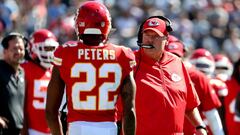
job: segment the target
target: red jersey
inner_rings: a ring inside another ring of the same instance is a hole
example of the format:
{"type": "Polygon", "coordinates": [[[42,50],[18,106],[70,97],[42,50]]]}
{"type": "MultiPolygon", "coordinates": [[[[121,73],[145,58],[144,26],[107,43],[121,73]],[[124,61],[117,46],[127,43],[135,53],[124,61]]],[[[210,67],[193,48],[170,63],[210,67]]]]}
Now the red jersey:
{"type": "MultiPolygon", "coordinates": [[[[195,87],[201,103],[198,107],[200,113],[203,118],[203,112],[209,111],[209,110],[220,107],[221,105],[221,103],[217,95],[214,90],[209,83],[210,79],[209,79],[201,72],[192,66],[187,68],[190,77],[195,87]]],[[[184,129],[184,134],[187,135],[193,135],[196,131],[194,126],[190,123],[188,119],[185,118],[184,129]]]]}
{"type": "Polygon", "coordinates": [[[236,98],[237,95],[240,90],[240,85],[235,78],[232,77],[231,79],[226,81],[227,86],[229,91],[228,95],[225,97],[224,102],[226,108],[225,112],[226,122],[227,131],[229,135],[240,135],[240,117],[239,117],[235,114],[235,110],[236,98]]]}
{"type": "Polygon", "coordinates": [[[30,61],[29,61],[21,65],[25,71],[25,78],[27,83],[26,86],[27,90],[26,91],[26,106],[27,120],[28,128],[36,130],[42,132],[46,133],[50,133],[50,129],[47,124],[45,117],[45,109],[46,101],[47,87],[51,77],[52,72],[51,70],[47,70],[36,64],[30,61]]]}
{"type": "Polygon", "coordinates": [[[196,107],[200,104],[197,94],[191,82],[187,71],[181,59],[168,52],[164,52],[162,57],[160,61],[154,61],[146,56],[142,53],[140,53],[141,49],[135,53],[137,64],[135,71],[135,77],[137,89],[136,92],[136,106],[137,126],[136,135],[163,135],[179,133],[183,133],[183,127],[184,121],[185,111],[191,110],[196,107]]]}
{"type": "Polygon", "coordinates": [[[121,85],[124,79],[132,70],[133,66],[135,63],[135,58],[133,53],[130,48],[109,44],[102,46],[89,46],[85,45],[80,42],[73,42],[71,43],[67,43],[61,46],[55,51],[54,56],[54,62],[55,66],[59,69],[61,77],[65,83],[66,87],[66,91],[68,106],[68,122],[79,121],[91,121],[95,122],[106,121],[116,121],[115,117],[115,104],[121,89],[121,85]]]}
{"type": "Polygon", "coordinates": [[[211,84],[213,88],[216,92],[219,97],[226,97],[228,94],[228,90],[226,85],[225,82],[224,82],[221,80],[217,78],[213,78],[210,80],[210,84],[211,84]]]}

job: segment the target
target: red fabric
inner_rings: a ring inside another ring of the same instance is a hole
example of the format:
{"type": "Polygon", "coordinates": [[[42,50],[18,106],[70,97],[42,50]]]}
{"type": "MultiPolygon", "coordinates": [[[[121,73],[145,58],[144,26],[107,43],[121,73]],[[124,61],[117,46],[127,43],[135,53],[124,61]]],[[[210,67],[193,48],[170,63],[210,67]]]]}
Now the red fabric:
{"type": "Polygon", "coordinates": [[[25,71],[25,78],[27,83],[26,90],[26,108],[27,118],[28,128],[29,128],[42,132],[46,133],[50,133],[50,129],[47,125],[45,114],[45,107],[46,101],[47,87],[50,80],[52,71],[50,70],[46,70],[38,65],[30,61],[23,64],[22,65],[25,71]]]}
{"type": "Polygon", "coordinates": [[[221,80],[217,78],[214,78],[210,80],[210,82],[213,88],[219,97],[221,97],[226,96],[221,94],[221,93],[225,91],[225,93],[228,93],[228,90],[226,85],[225,82],[224,82],[221,80]]]}
{"type": "MultiPolygon", "coordinates": [[[[203,118],[203,113],[204,111],[208,111],[212,109],[217,108],[221,106],[221,103],[216,94],[214,90],[211,86],[209,82],[210,80],[201,72],[192,66],[188,68],[189,75],[196,89],[198,95],[201,102],[200,106],[198,108],[201,115],[203,118]]],[[[184,134],[187,135],[193,135],[196,131],[194,126],[185,118],[184,129],[184,134]]]]}
{"type": "Polygon", "coordinates": [[[183,63],[180,59],[173,55],[168,52],[164,52],[162,59],[158,62],[152,60],[140,53],[140,51],[137,51],[136,54],[137,65],[135,71],[135,78],[137,87],[136,98],[136,105],[137,127],[136,135],[160,135],[178,134],[183,133],[183,127],[185,111],[191,110],[196,107],[200,104],[197,94],[190,81],[189,76],[183,63]]]}
{"type": "Polygon", "coordinates": [[[150,30],[152,30],[159,34],[159,36],[162,36],[167,35],[168,31],[167,33],[166,22],[164,20],[157,18],[151,18],[147,20],[146,21],[143,25],[143,31],[150,30]]]}
{"type": "Polygon", "coordinates": [[[66,91],[68,103],[68,122],[79,121],[116,121],[115,114],[115,105],[116,101],[121,89],[121,84],[123,80],[132,70],[132,65],[135,59],[134,55],[130,49],[122,46],[118,46],[110,44],[103,46],[87,46],[79,42],[80,43],[71,42],[58,47],[54,54],[58,61],[54,64],[59,68],[61,77],[64,81],[66,85],[66,91]],[[101,108],[106,106],[106,109],[101,108]],[[119,82],[114,84],[117,80],[119,82]],[[89,103],[87,105],[84,103],[89,103]]]}
{"type": "Polygon", "coordinates": [[[172,53],[177,55],[181,57],[185,56],[184,55],[184,46],[181,42],[177,41],[179,42],[172,42],[165,46],[165,50],[172,53]]]}
{"type": "Polygon", "coordinates": [[[226,124],[227,130],[229,135],[240,135],[240,117],[237,117],[237,115],[235,115],[235,111],[234,107],[235,107],[237,93],[240,92],[240,84],[234,79],[236,78],[231,78],[231,80],[226,81],[227,86],[229,91],[228,96],[225,97],[224,102],[226,108],[225,109],[226,124]]]}

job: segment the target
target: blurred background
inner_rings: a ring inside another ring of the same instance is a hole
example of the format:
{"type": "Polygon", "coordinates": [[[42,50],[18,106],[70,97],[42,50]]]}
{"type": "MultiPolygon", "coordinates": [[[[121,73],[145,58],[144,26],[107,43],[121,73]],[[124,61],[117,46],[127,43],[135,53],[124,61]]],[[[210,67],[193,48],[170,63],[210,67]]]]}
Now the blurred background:
{"type": "MultiPolygon", "coordinates": [[[[136,43],[137,39],[136,35],[137,35],[138,28],[141,22],[148,17],[154,15],[163,15],[171,19],[174,32],[171,33],[181,39],[187,47],[191,50],[198,48],[205,48],[210,51],[213,55],[217,53],[223,53],[227,55],[234,64],[240,57],[240,0],[160,0],[98,0],[106,5],[110,11],[112,18],[112,26],[117,29],[111,33],[109,41],[118,44],[128,46],[134,50],[138,48],[136,43]]],[[[60,43],[63,43],[69,40],[76,40],[74,28],[74,20],[73,20],[75,11],[84,0],[0,0],[0,40],[8,33],[12,31],[17,31],[22,33],[28,37],[31,33],[40,28],[46,28],[52,31],[57,36],[60,43]]]]}

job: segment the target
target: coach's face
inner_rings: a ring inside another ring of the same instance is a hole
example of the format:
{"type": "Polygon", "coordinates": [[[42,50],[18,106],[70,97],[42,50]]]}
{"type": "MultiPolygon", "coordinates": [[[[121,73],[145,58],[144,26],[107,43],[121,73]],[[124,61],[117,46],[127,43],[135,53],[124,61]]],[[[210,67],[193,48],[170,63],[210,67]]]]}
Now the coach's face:
{"type": "Polygon", "coordinates": [[[4,60],[11,65],[15,66],[19,64],[20,64],[24,57],[25,53],[24,42],[22,38],[16,37],[18,38],[15,38],[9,41],[8,44],[9,44],[8,48],[4,49],[4,60]]]}
{"type": "Polygon", "coordinates": [[[161,35],[152,30],[147,30],[143,32],[143,44],[146,44],[153,45],[154,48],[149,49],[143,48],[143,50],[144,54],[153,59],[157,61],[161,58],[163,52],[166,44],[167,44],[167,36],[166,36],[162,34],[161,35]]]}

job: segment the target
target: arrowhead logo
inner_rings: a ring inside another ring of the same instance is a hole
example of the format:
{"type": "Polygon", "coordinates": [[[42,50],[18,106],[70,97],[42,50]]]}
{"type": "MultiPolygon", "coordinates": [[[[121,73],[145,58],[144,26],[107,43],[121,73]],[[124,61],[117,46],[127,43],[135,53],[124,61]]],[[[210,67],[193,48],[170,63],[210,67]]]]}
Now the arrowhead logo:
{"type": "Polygon", "coordinates": [[[148,26],[159,26],[160,25],[158,21],[156,20],[151,20],[150,22],[149,20],[148,26]]]}
{"type": "Polygon", "coordinates": [[[181,80],[182,78],[178,75],[174,73],[171,75],[171,77],[172,81],[177,82],[181,80]]]}

